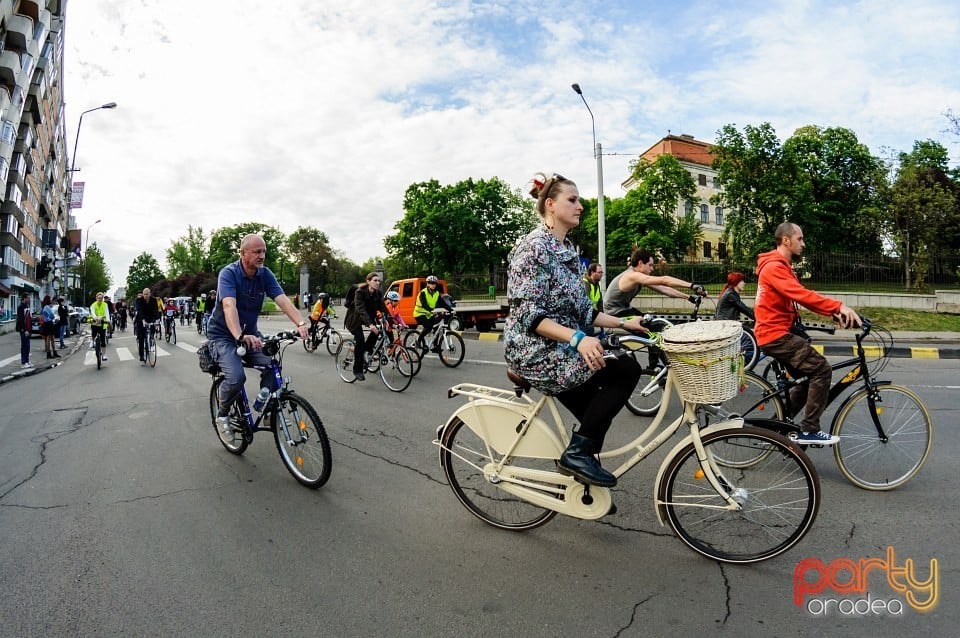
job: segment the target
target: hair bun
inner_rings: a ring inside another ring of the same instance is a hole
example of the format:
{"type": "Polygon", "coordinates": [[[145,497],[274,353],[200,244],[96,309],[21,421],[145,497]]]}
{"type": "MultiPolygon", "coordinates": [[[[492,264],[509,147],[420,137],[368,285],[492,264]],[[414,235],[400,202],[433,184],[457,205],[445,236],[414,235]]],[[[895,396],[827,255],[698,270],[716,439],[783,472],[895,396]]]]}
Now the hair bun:
{"type": "Polygon", "coordinates": [[[540,194],[547,180],[546,176],[542,173],[537,173],[531,181],[532,186],[528,194],[535,200],[539,199],[540,194]]]}

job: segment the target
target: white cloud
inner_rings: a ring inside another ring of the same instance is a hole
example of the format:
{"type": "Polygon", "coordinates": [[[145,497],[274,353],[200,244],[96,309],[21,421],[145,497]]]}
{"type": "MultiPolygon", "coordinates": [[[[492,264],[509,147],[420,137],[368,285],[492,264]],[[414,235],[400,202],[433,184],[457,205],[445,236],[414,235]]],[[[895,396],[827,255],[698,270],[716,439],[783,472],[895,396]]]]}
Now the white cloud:
{"type": "Polygon", "coordinates": [[[334,247],[358,262],[383,253],[382,241],[402,214],[402,194],[411,183],[435,178],[445,183],[497,175],[519,189],[537,170],[558,171],[578,181],[585,197],[597,194],[589,115],[569,85],[579,81],[595,115],[598,137],[604,148],[605,193],[619,197],[629,161],[670,129],[710,140],[721,125],[773,123],[782,138],[804,124],[850,127],[876,153],[882,145],[908,149],[914,139],[941,138],[944,109],[958,106],[958,11],[950,2],[867,3],[790,2],[737,4],[580,1],[559,7],[531,2],[408,1],[262,3],[252,0],[89,0],[68,5],[65,49],[68,138],[72,141],[80,111],[113,100],[119,108],[85,115],[77,162],[88,188],[77,226],[104,219],[90,234],[104,251],[116,283],[121,285],[133,256],[148,250],[162,262],[167,248],[191,224],[207,230],[256,219],[290,232],[299,225],[314,225],[328,233],[334,247]]]}

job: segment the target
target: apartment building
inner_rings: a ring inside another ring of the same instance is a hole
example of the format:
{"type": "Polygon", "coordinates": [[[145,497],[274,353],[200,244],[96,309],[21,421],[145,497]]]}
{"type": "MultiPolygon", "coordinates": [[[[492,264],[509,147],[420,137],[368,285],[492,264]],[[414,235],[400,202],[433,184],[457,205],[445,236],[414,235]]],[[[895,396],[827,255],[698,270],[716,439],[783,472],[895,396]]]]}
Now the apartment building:
{"type": "MultiPolygon", "coordinates": [[[[722,207],[711,203],[711,198],[721,190],[717,181],[717,172],[710,167],[714,159],[711,150],[712,144],[695,139],[692,135],[676,135],[668,134],[639,156],[653,162],[661,155],[667,154],[674,156],[686,170],[690,172],[696,184],[697,190],[695,200],[677,201],[676,216],[693,216],[699,219],[703,233],[703,240],[699,245],[691,249],[689,256],[690,261],[720,261],[726,258],[726,246],[722,241],[725,219],[725,213],[722,207]]],[[[632,177],[622,183],[623,189],[628,190],[635,184],[632,177]]]]}
{"type": "Polygon", "coordinates": [[[65,293],[65,277],[62,271],[65,240],[70,223],[69,197],[70,181],[68,170],[63,92],[63,25],[66,0],[0,0],[0,184],[3,188],[0,210],[0,304],[1,320],[8,319],[17,306],[20,293],[25,291],[36,297],[65,293]]]}

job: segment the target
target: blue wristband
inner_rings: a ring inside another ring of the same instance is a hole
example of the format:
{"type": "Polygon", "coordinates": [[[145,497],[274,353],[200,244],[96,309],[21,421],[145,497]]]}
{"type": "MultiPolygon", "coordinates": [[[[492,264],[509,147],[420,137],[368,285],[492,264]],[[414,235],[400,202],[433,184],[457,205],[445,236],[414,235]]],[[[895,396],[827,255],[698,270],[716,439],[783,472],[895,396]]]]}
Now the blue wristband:
{"type": "Polygon", "coordinates": [[[573,335],[569,341],[569,345],[574,349],[576,349],[580,341],[586,336],[584,332],[578,329],[573,335]]]}

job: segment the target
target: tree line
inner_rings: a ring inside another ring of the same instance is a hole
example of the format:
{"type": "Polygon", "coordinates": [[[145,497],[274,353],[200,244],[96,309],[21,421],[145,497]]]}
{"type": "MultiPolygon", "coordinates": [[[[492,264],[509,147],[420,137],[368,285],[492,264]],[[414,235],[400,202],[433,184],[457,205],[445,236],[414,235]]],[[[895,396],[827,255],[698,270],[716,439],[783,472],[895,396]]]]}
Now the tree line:
{"type": "MultiPolygon", "coordinates": [[[[771,124],[722,127],[712,149],[719,191],[711,203],[725,209],[724,239],[730,263],[749,263],[757,253],[771,249],[775,226],[786,220],[802,225],[809,252],[899,256],[904,259],[906,288],[921,288],[931,261],[960,252],[960,170],[950,167],[947,148],[933,140],[916,141],[911,151],[874,156],[849,128],[804,126],[781,142],[771,124]]],[[[468,275],[494,283],[496,271],[504,266],[517,239],[539,224],[533,200],[496,177],[467,180],[444,186],[435,179],[411,184],[404,193],[402,216],[384,241],[386,256],[357,265],[331,246],[328,236],[320,229],[304,225],[288,235],[274,226],[252,222],[221,228],[208,235],[192,226],[166,250],[166,273],[154,256],[144,252],[135,259],[127,275],[128,295],[149,285],[160,295],[194,295],[214,287],[219,269],[237,259],[241,237],[249,233],[261,234],[267,245],[266,263],[290,294],[299,290],[300,265],[308,267],[312,289],[320,285],[336,296],[377,266],[384,268],[387,280],[431,274],[454,280],[468,275]]],[[[703,237],[698,215],[678,215],[678,202],[694,201],[698,194],[695,179],[674,156],[664,154],[651,161],[641,158],[630,165],[634,185],[622,198],[605,198],[607,262],[617,271],[635,247],[644,247],[678,263],[697,250],[703,237]]],[[[584,199],[580,226],[570,233],[585,259],[597,258],[597,199],[584,199]]],[[[960,138],[960,121],[949,111],[950,132],[960,138]]]]}

